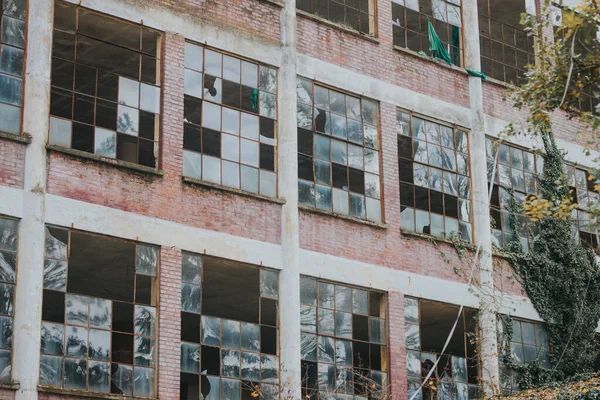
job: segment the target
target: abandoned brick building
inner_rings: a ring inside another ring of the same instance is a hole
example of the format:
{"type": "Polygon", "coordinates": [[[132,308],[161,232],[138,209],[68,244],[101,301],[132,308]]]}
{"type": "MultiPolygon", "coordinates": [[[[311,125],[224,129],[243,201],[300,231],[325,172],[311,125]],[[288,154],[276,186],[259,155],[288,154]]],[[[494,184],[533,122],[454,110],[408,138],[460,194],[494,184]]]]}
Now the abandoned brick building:
{"type": "MultiPolygon", "coordinates": [[[[509,346],[516,361],[547,360],[548,342],[539,317],[497,250],[511,236],[505,207],[512,189],[517,197],[535,193],[540,164],[534,139],[518,136],[498,148],[498,176],[490,176],[495,141],[508,122],[520,123],[523,117],[501,95],[509,84],[522,82],[525,65],[535,62],[534,39],[520,27],[520,13],[539,14],[541,5],[530,0],[0,0],[0,398],[33,399],[99,398],[222,399],[375,399],[473,399],[497,386],[514,391],[511,375],[498,361],[497,346],[509,346]],[[467,286],[469,266],[460,259],[449,242],[457,239],[481,245],[481,266],[474,271],[477,283],[492,301],[467,286]],[[451,64],[429,57],[429,21],[449,53],[451,64]],[[504,314],[514,317],[512,341],[506,344],[496,318],[504,314]],[[465,307],[446,351],[441,352],[461,306],[465,307]],[[438,367],[421,390],[421,382],[439,357],[438,367]],[[466,69],[486,73],[488,80],[467,74],[466,69]],[[491,203],[487,200],[488,180],[493,181],[491,203]]],[[[599,196],[586,183],[582,143],[575,142],[576,124],[558,113],[553,118],[580,203],[599,196]]],[[[578,231],[582,241],[595,242],[581,205],[578,231]]],[[[526,247],[530,230],[524,221],[518,235],[526,247]]],[[[599,102],[589,94],[580,105],[587,110],[599,102]]]]}

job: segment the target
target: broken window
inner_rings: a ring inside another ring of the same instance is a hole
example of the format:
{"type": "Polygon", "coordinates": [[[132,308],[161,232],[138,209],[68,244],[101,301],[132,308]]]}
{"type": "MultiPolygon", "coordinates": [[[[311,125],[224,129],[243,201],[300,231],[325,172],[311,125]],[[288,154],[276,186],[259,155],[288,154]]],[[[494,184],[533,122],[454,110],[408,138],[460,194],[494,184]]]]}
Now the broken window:
{"type": "Polygon", "coordinates": [[[189,177],[265,195],[271,197],[277,197],[277,71],[272,68],[225,54],[190,43],[186,43],[185,53],[183,175],[189,177]]]}
{"type": "Polygon", "coordinates": [[[101,156],[135,163],[154,168],[157,163],[161,98],[160,73],[161,34],[142,26],[115,19],[86,9],[57,1],[55,5],[51,80],[50,131],[50,144],[96,154],[101,156]]]}
{"type": "Polygon", "coordinates": [[[461,0],[392,0],[392,21],[395,46],[407,48],[416,52],[423,52],[429,54],[429,43],[428,22],[431,22],[449,54],[453,64],[459,66],[463,65],[463,45],[461,0]]]}
{"type": "Polygon", "coordinates": [[[386,298],[385,294],[377,291],[341,285],[301,276],[300,289],[301,348],[302,368],[302,398],[316,399],[320,393],[321,398],[338,395],[359,398],[385,398],[388,389],[387,368],[386,298]]]}
{"type": "Polygon", "coordinates": [[[444,353],[442,351],[458,315],[459,306],[411,298],[406,297],[404,303],[406,330],[406,337],[408,385],[409,397],[419,392],[416,398],[426,400],[456,400],[477,399],[481,397],[479,391],[480,370],[479,359],[477,355],[477,319],[475,310],[464,309],[460,316],[459,321],[444,353]],[[435,364],[437,360],[439,362],[427,382],[423,382],[435,364]]]}
{"type": "Polygon", "coordinates": [[[158,265],[158,248],[129,241],[72,230],[48,226],[46,232],[41,342],[40,385],[77,390],[118,394],[139,397],[155,397],[156,365],[157,308],[156,276],[158,265]]]}
{"type": "MultiPolygon", "coordinates": [[[[499,144],[491,138],[486,138],[486,150],[488,177],[488,183],[492,182],[493,163],[498,152],[498,163],[496,167],[496,176],[494,177],[490,207],[492,234],[492,244],[501,249],[513,239],[513,232],[510,226],[511,205],[513,200],[519,205],[523,204],[527,197],[538,193],[538,177],[541,173],[543,160],[541,156],[536,155],[532,152],[507,144],[499,144]]],[[[536,223],[527,220],[524,214],[515,214],[516,232],[525,252],[529,247],[531,240],[536,233],[538,227],[536,223]]]]}
{"type": "Polygon", "coordinates": [[[297,9],[331,21],[339,24],[343,26],[367,35],[375,36],[375,0],[297,0],[297,9]]]}
{"type": "Polygon", "coordinates": [[[589,212],[590,207],[597,207],[600,201],[600,197],[598,189],[598,181],[585,169],[580,168],[570,164],[565,164],[565,173],[567,181],[571,194],[572,202],[577,205],[577,209],[572,211],[572,215],[574,222],[574,237],[579,236],[582,243],[594,249],[598,249],[599,245],[598,234],[598,230],[595,224],[593,216],[589,212]]]}
{"type": "Polygon", "coordinates": [[[550,368],[549,353],[548,335],[546,330],[542,324],[512,319],[510,317],[500,316],[498,322],[500,375],[501,391],[506,394],[518,392],[520,389],[518,384],[519,376],[508,365],[510,360],[515,365],[520,366],[528,362],[538,360],[543,368],[550,368]]]}
{"type": "Polygon", "coordinates": [[[521,14],[526,12],[525,0],[509,0],[500,2],[492,0],[478,0],[480,39],[481,63],[482,72],[488,76],[498,80],[517,85],[524,83],[526,79],[525,74],[527,64],[535,64],[534,49],[534,39],[531,32],[527,32],[521,24],[521,14]]]}
{"type": "Polygon", "coordinates": [[[379,108],[376,102],[356,97],[324,87],[309,80],[298,78],[297,84],[298,166],[299,201],[301,205],[377,222],[382,222],[379,151],[380,147],[379,130],[379,108]]]}
{"type": "Polygon", "coordinates": [[[236,262],[186,253],[182,253],[181,320],[181,366],[180,399],[249,399],[260,396],[265,399],[279,399],[278,316],[278,272],[270,270],[257,268],[236,262]]]}
{"type": "Polygon", "coordinates": [[[21,135],[21,124],[23,93],[23,75],[25,60],[25,35],[27,4],[27,0],[4,0],[3,5],[0,0],[0,36],[1,40],[0,49],[0,132],[16,135],[21,135]]]}
{"type": "Polygon", "coordinates": [[[12,381],[11,372],[13,324],[14,302],[17,261],[17,247],[18,221],[10,218],[0,217],[0,383],[9,383],[12,381]]]}
{"type": "Polygon", "coordinates": [[[470,183],[470,167],[468,133],[457,126],[445,125],[424,119],[402,111],[397,111],[397,123],[400,185],[401,227],[407,231],[447,238],[456,234],[463,240],[472,242],[472,209],[470,183]]]}

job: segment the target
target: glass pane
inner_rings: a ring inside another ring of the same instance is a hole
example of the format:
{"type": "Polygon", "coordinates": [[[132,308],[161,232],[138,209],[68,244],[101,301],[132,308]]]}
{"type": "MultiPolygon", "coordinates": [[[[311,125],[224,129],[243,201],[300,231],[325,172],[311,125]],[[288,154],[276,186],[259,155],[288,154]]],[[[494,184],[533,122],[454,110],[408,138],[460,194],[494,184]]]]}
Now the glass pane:
{"type": "MultiPolygon", "coordinates": [[[[67,263],[64,261],[46,259],[44,267],[44,288],[62,291],[66,291],[67,273],[67,263]]],[[[15,264],[9,263],[4,253],[0,253],[0,264],[2,275],[1,280],[14,281],[14,270],[15,264]]],[[[6,253],[10,255],[12,253],[6,253]]]]}
{"type": "Polygon", "coordinates": [[[105,361],[109,361],[110,359],[111,350],[110,346],[111,340],[111,335],[110,331],[107,331],[91,329],[89,332],[89,358],[92,359],[105,361]]]}
{"type": "Polygon", "coordinates": [[[110,392],[110,364],[101,362],[89,361],[89,391],[102,392],[106,393],[110,392]]]}
{"type": "Polygon", "coordinates": [[[302,305],[300,311],[301,327],[302,331],[311,332],[315,333],[316,331],[317,309],[314,307],[302,305]]]}
{"type": "Polygon", "coordinates": [[[365,315],[368,314],[368,292],[364,290],[356,289],[352,289],[352,301],[353,307],[352,311],[357,314],[361,314],[365,315]]]}
{"type": "Polygon", "coordinates": [[[155,384],[154,383],[154,369],[148,368],[144,368],[136,367],[134,370],[134,392],[135,396],[146,397],[153,397],[155,384]]]}
{"type": "Polygon", "coordinates": [[[144,274],[147,275],[156,276],[156,271],[158,256],[158,249],[152,246],[136,245],[136,273],[144,274]]]}
{"type": "Polygon", "coordinates": [[[261,381],[266,382],[278,383],[278,378],[279,362],[277,356],[261,355],[261,381]]]}
{"type": "Polygon", "coordinates": [[[333,309],[334,307],[334,298],[335,300],[334,291],[334,285],[322,282],[318,282],[319,307],[323,307],[333,309]]]}
{"type": "Polygon", "coordinates": [[[112,377],[112,385],[116,386],[111,390],[114,392],[120,393],[131,396],[133,389],[133,369],[131,366],[120,364],[112,364],[112,369],[111,373],[112,377]]]}
{"type": "Polygon", "coordinates": [[[316,361],[317,355],[317,336],[309,333],[301,332],[301,356],[303,360],[312,361],[316,361]]]}
{"type": "Polygon", "coordinates": [[[225,347],[235,348],[240,349],[240,322],[227,320],[222,320],[222,346],[225,347]]]}
{"type": "Polygon", "coordinates": [[[345,311],[352,312],[352,289],[344,286],[336,285],[335,288],[335,309],[341,311],[345,311]]]}
{"type": "Polygon", "coordinates": [[[181,372],[200,373],[200,345],[181,342],[181,372]]]}
{"type": "Polygon", "coordinates": [[[183,253],[182,256],[182,281],[191,283],[196,284],[200,284],[201,280],[201,258],[202,257],[183,253]]]}
{"type": "Polygon", "coordinates": [[[315,279],[307,278],[302,277],[300,281],[300,295],[301,303],[316,306],[316,302],[317,282],[315,279]]]}
{"type": "MultiPolygon", "coordinates": [[[[62,355],[63,353],[64,331],[64,325],[60,324],[55,324],[46,322],[42,322],[41,339],[41,351],[43,354],[62,355]]],[[[3,339],[2,347],[9,348],[11,346],[6,346],[3,339]]]]}
{"type": "Polygon", "coordinates": [[[260,351],[260,329],[259,325],[247,323],[242,322],[242,349],[250,351],[260,351]]]}
{"type": "Polygon", "coordinates": [[[255,381],[259,381],[260,377],[260,357],[258,354],[248,353],[242,352],[242,372],[241,377],[245,380],[255,381]]]}
{"type": "Polygon", "coordinates": [[[335,359],[334,355],[335,351],[334,339],[329,337],[319,336],[318,339],[318,361],[333,363],[335,359]]]}
{"type": "Polygon", "coordinates": [[[134,364],[137,366],[153,366],[155,362],[155,339],[150,338],[146,337],[136,336],[134,342],[134,364]]]}
{"type": "Polygon", "coordinates": [[[341,337],[352,338],[352,314],[348,313],[340,312],[335,312],[335,335],[341,337]]]}
{"type": "Polygon", "coordinates": [[[241,352],[227,349],[222,349],[221,354],[221,375],[226,377],[239,378],[240,372],[240,353],[241,352]]]}
{"type": "Polygon", "coordinates": [[[68,323],[77,325],[88,326],[88,298],[84,296],[70,294],[66,294],[65,305],[65,323],[68,323]]]}
{"type": "Polygon", "coordinates": [[[325,309],[319,309],[318,314],[318,334],[327,334],[334,335],[334,311],[325,309]]]}
{"type": "Polygon", "coordinates": [[[69,355],[79,357],[88,357],[88,329],[84,328],[71,326],[66,326],[66,355],[69,355]]]}
{"type": "Polygon", "coordinates": [[[352,365],[353,356],[352,347],[352,341],[336,340],[335,343],[335,363],[338,364],[350,366],[352,365]]]}
{"type": "Polygon", "coordinates": [[[147,306],[135,305],[135,333],[139,335],[151,336],[155,336],[156,314],[156,308],[147,306]]]}
{"type": "Polygon", "coordinates": [[[419,325],[411,324],[406,324],[406,347],[413,349],[420,349],[420,329],[419,325]]]}
{"type": "Polygon", "coordinates": [[[260,270],[260,295],[267,298],[278,299],[278,281],[279,277],[277,272],[265,270],[260,270]]]}
{"type": "Polygon", "coordinates": [[[64,362],[65,375],[64,380],[64,384],[65,388],[74,389],[85,390],[87,381],[87,364],[85,360],[71,359],[66,358],[64,362]]]}
{"type": "Polygon", "coordinates": [[[182,302],[181,306],[183,311],[196,313],[200,313],[200,296],[201,290],[200,286],[193,285],[187,284],[182,284],[182,302]]]}
{"type": "Polygon", "coordinates": [[[108,300],[94,298],[90,298],[90,327],[96,327],[106,329],[111,329],[112,321],[112,302],[108,300]]]}
{"type": "Polygon", "coordinates": [[[40,376],[39,381],[40,385],[47,386],[62,387],[62,376],[63,368],[62,357],[44,356],[43,354],[40,361],[40,376]]]}

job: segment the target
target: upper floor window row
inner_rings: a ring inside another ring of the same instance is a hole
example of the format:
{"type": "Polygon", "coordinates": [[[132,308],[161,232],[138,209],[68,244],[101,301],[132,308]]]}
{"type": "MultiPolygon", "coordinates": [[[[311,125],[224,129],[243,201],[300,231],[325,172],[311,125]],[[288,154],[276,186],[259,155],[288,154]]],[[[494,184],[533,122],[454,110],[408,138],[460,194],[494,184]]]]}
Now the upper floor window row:
{"type": "Polygon", "coordinates": [[[154,168],[157,164],[159,133],[161,86],[160,59],[162,40],[160,33],[140,25],[119,20],[73,5],[57,2],[55,6],[52,56],[50,122],[50,144],[135,163],[154,168]]]}
{"type": "Polygon", "coordinates": [[[17,135],[21,134],[21,125],[23,94],[23,83],[25,36],[27,0],[5,0],[0,2],[0,117],[0,132],[17,135]]]}
{"type": "Polygon", "coordinates": [[[339,24],[343,26],[369,36],[375,36],[376,32],[375,11],[376,7],[375,0],[297,0],[297,8],[300,10],[339,24]]]}
{"type": "Polygon", "coordinates": [[[272,197],[277,197],[277,70],[268,66],[210,49],[191,43],[186,43],[185,50],[183,172],[184,176],[272,197]]]}
{"type": "Polygon", "coordinates": [[[305,206],[377,222],[382,222],[380,170],[379,107],[377,103],[370,100],[333,90],[309,80],[298,78],[297,85],[298,167],[299,203],[305,206]]]}

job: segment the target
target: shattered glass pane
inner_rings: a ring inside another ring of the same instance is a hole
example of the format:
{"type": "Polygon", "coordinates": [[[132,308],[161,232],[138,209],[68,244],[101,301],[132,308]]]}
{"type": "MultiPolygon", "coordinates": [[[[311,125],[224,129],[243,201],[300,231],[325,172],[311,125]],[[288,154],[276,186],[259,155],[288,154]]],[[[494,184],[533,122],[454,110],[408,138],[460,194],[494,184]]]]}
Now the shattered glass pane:
{"type": "Polygon", "coordinates": [[[182,256],[182,281],[197,284],[201,284],[201,258],[202,257],[183,253],[182,256]]]}
{"type": "Polygon", "coordinates": [[[301,359],[309,361],[316,361],[317,355],[317,336],[309,333],[301,332],[301,359]]]}
{"type": "MultiPolygon", "coordinates": [[[[54,228],[46,228],[45,247],[45,256],[51,258],[62,260],[67,260],[67,251],[68,231],[54,228]]],[[[0,233],[2,228],[2,223],[0,219],[0,233]]],[[[0,248],[2,247],[0,243],[0,248]]]]}
{"type": "Polygon", "coordinates": [[[260,351],[260,328],[258,325],[247,323],[242,323],[242,349],[250,351],[260,351]]]}
{"type": "Polygon", "coordinates": [[[241,375],[242,379],[246,380],[255,381],[259,381],[260,377],[260,358],[258,354],[242,352],[242,371],[241,375]]]}
{"type": "Polygon", "coordinates": [[[201,381],[201,389],[205,400],[220,400],[219,389],[220,384],[220,380],[218,376],[217,377],[211,376],[207,376],[203,375],[201,381]]]}
{"type": "Polygon", "coordinates": [[[226,320],[222,320],[222,346],[225,347],[235,348],[240,349],[240,322],[236,321],[226,320]]]}
{"type": "Polygon", "coordinates": [[[440,382],[439,387],[438,400],[452,400],[453,386],[455,386],[451,383],[447,382],[440,382]]]}
{"type": "Polygon", "coordinates": [[[335,306],[336,310],[340,311],[344,311],[351,312],[352,310],[352,289],[347,287],[336,285],[335,288],[335,306]]]}
{"type": "Polygon", "coordinates": [[[334,311],[325,309],[319,309],[318,318],[318,334],[325,334],[334,335],[334,327],[335,323],[334,318],[334,311]]]}
{"type": "Polygon", "coordinates": [[[64,362],[65,372],[64,384],[65,388],[74,389],[85,390],[87,381],[87,364],[85,360],[73,359],[66,358],[64,362]]]}
{"type": "Polygon", "coordinates": [[[41,337],[41,352],[45,354],[59,355],[63,355],[64,329],[64,325],[60,324],[56,324],[47,322],[42,322],[41,337]]]}
{"type": "Polygon", "coordinates": [[[84,296],[76,295],[67,293],[65,300],[65,323],[73,324],[77,325],[88,326],[88,298],[84,296]]]}
{"type": "Polygon", "coordinates": [[[278,299],[278,282],[279,277],[277,272],[273,271],[264,270],[260,270],[260,295],[267,298],[278,299]]]}
{"type": "Polygon", "coordinates": [[[182,295],[181,299],[182,303],[181,307],[183,311],[195,313],[200,313],[200,299],[201,287],[196,285],[182,284],[182,295]]]}
{"type": "Polygon", "coordinates": [[[220,338],[221,336],[220,320],[217,318],[205,316],[202,316],[202,344],[216,346],[220,346],[221,342],[220,338]]]}
{"type": "Polygon", "coordinates": [[[96,298],[90,298],[90,327],[95,327],[105,329],[111,329],[112,325],[112,302],[108,300],[96,298]]]}
{"type": "Polygon", "coordinates": [[[182,342],[181,345],[181,372],[200,373],[200,345],[182,342]]]}
{"type": "Polygon", "coordinates": [[[87,357],[88,353],[87,351],[88,347],[88,329],[84,328],[71,326],[66,326],[66,355],[69,355],[79,357],[87,357]]]}
{"type": "Polygon", "coordinates": [[[301,330],[303,331],[315,333],[316,331],[317,309],[314,307],[306,306],[302,305],[300,311],[301,326],[301,330]]]}
{"type": "Polygon", "coordinates": [[[221,375],[226,377],[239,378],[240,374],[240,353],[241,352],[227,349],[222,349],[221,352],[222,359],[221,362],[221,375]]]}
{"type": "MultiPolygon", "coordinates": [[[[64,291],[66,290],[67,274],[67,263],[64,261],[46,259],[44,267],[44,288],[53,290],[64,291]]],[[[4,264],[2,257],[3,253],[0,253],[0,264],[3,275],[9,266],[4,264]]],[[[14,268],[13,271],[13,280],[14,278],[14,268]]]]}
{"type": "Polygon", "coordinates": [[[156,308],[147,306],[135,305],[135,333],[139,335],[151,336],[155,336],[156,314],[156,308]]]}
{"type": "Polygon", "coordinates": [[[144,397],[153,397],[155,384],[154,383],[154,369],[137,367],[134,370],[134,392],[135,396],[144,397]]]}
{"type": "Polygon", "coordinates": [[[334,363],[335,359],[334,355],[335,351],[335,346],[333,338],[322,336],[318,336],[318,360],[321,362],[325,362],[334,363]]]}
{"type": "Polygon", "coordinates": [[[345,365],[351,366],[353,358],[352,347],[352,341],[336,340],[335,343],[335,363],[345,365]]]}
{"type": "Polygon", "coordinates": [[[348,313],[340,312],[335,312],[335,335],[341,337],[348,338],[352,338],[352,314],[348,313]]]}
{"type": "Polygon", "coordinates": [[[156,269],[158,257],[158,249],[155,247],[140,245],[136,245],[136,273],[154,276],[156,276],[156,269]]]}
{"type": "Polygon", "coordinates": [[[137,366],[154,366],[155,343],[155,339],[150,338],[146,337],[136,336],[134,342],[134,364],[137,366]]]}
{"type": "Polygon", "coordinates": [[[0,218],[0,250],[9,250],[16,251],[17,236],[18,230],[18,221],[10,219],[0,218]]]}
{"type": "Polygon", "coordinates": [[[92,359],[104,361],[110,361],[111,348],[110,347],[111,335],[110,331],[106,331],[100,330],[90,329],[89,334],[89,358],[92,359]]]}
{"type": "Polygon", "coordinates": [[[112,364],[111,372],[112,376],[112,384],[115,388],[111,388],[112,392],[126,395],[131,397],[133,388],[133,374],[132,367],[127,365],[119,364],[112,364]]]}
{"type": "Polygon", "coordinates": [[[106,393],[110,392],[110,365],[109,363],[90,361],[89,364],[89,391],[102,392],[106,393]]]}
{"type": "Polygon", "coordinates": [[[421,366],[420,353],[417,351],[412,351],[408,350],[407,353],[407,370],[408,374],[417,375],[421,376],[421,366]]]}
{"type": "Polygon", "coordinates": [[[278,383],[278,376],[279,364],[278,357],[274,356],[265,355],[261,355],[261,381],[266,382],[278,383]]]}

